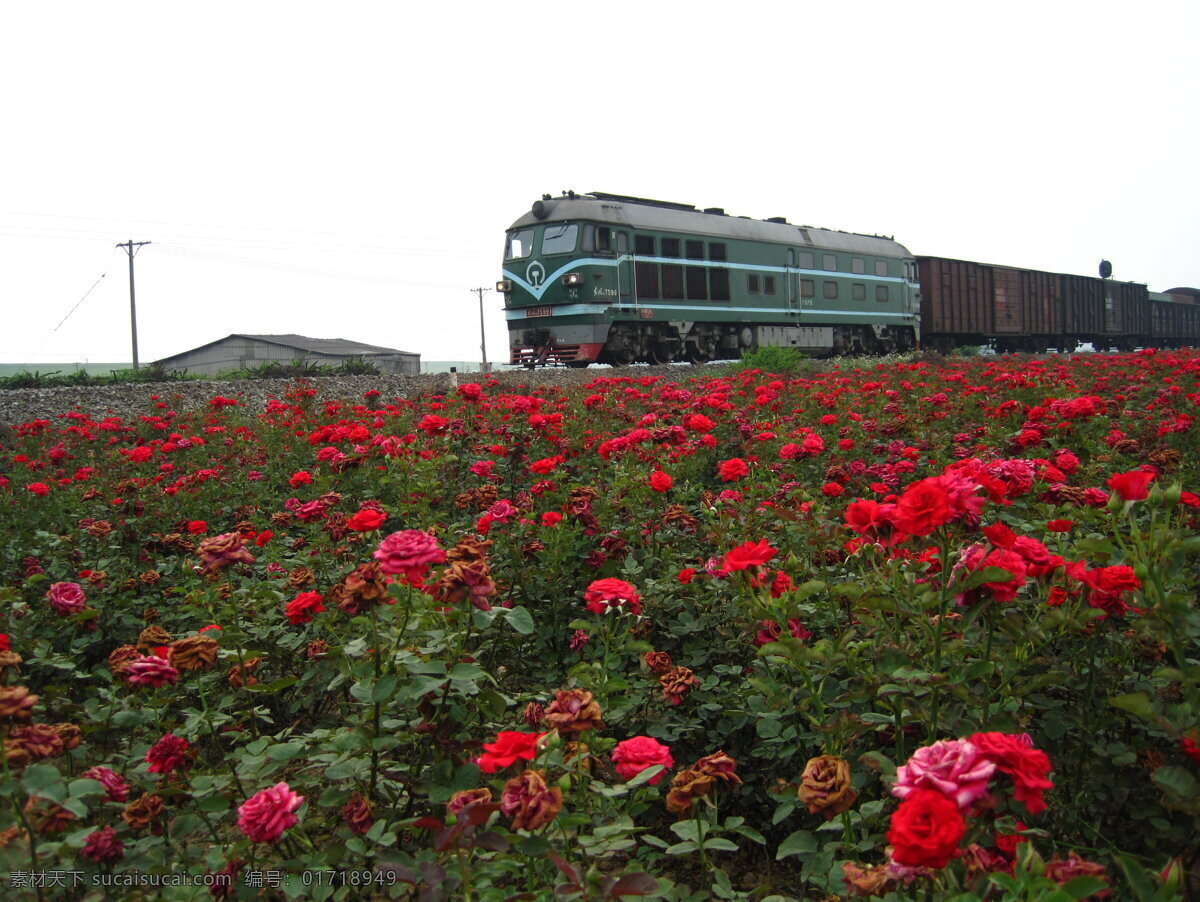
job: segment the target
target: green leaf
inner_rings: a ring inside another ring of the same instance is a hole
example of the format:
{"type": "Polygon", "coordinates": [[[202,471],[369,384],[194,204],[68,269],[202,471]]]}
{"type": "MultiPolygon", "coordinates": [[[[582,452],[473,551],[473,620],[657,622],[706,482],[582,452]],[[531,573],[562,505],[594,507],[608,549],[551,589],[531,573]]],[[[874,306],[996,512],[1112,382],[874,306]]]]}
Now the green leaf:
{"type": "Polygon", "coordinates": [[[712,837],[704,840],[702,844],[703,848],[707,851],[711,850],[720,851],[738,851],[737,844],[730,840],[722,837],[712,837]]]}
{"type": "Polygon", "coordinates": [[[265,751],[266,757],[274,761],[285,761],[290,760],[295,757],[303,751],[305,747],[302,743],[292,742],[287,742],[269,746],[265,751]]]}
{"type": "Polygon", "coordinates": [[[531,614],[524,606],[516,606],[507,610],[507,618],[508,622],[517,633],[524,635],[532,634],[534,630],[534,622],[531,614]]]}
{"type": "Polygon", "coordinates": [[[695,841],[689,840],[684,842],[678,843],[667,847],[666,852],[669,855],[681,855],[696,851],[700,848],[695,841]]]}
{"type": "Polygon", "coordinates": [[[1145,693],[1140,692],[1119,695],[1110,697],[1108,701],[1111,706],[1128,712],[1144,720],[1153,721],[1155,717],[1155,713],[1149,698],[1145,693]]]}
{"type": "Polygon", "coordinates": [[[777,849],[775,859],[777,861],[793,855],[802,855],[816,851],[818,847],[816,838],[810,831],[801,829],[794,832],[784,839],[777,849]]]}
{"type": "Polygon", "coordinates": [[[1081,900],[1110,887],[1106,881],[1094,876],[1085,876],[1074,878],[1062,885],[1062,889],[1074,899],[1081,900]]]}
{"type": "Polygon", "coordinates": [[[1189,771],[1182,767],[1170,765],[1157,768],[1151,776],[1154,783],[1169,794],[1179,799],[1190,800],[1195,798],[1197,793],[1197,780],[1189,771]]]}

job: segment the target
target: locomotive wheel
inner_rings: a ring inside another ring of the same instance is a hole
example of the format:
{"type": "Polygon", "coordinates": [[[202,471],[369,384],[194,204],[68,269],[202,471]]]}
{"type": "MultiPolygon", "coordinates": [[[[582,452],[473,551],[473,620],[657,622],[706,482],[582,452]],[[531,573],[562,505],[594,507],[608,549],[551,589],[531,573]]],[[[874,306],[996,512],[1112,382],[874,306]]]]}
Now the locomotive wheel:
{"type": "Polygon", "coordinates": [[[687,350],[686,357],[689,362],[696,365],[704,364],[708,362],[712,359],[712,355],[704,348],[697,344],[689,344],[687,350]]]}
{"type": "Polygon", "coordinates": [[[632,351],[626,348],[614,349],[610,354],[610,361],[612,366],[617,367],[624,367],[629,365],[633,362],[634,356],[632,351]]]}
{"type": "Polygon", "coordinates": [[[665,365],[671,363],[674,359],[674,349],[670,346],[661,342],[655,342],[650,345],[647,354],[647,361],[653,365],[665,365]]]}

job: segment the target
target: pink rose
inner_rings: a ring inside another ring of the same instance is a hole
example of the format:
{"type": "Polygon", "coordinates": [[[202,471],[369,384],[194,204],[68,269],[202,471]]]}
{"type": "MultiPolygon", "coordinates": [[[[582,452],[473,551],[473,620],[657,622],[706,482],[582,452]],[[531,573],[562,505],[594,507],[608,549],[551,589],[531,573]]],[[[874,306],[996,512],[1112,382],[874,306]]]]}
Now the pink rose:
{"type": "Polygon", "coordinates": [[[81,586],[77,583],[71,582],[56,582],[50,586],[45,596],[51,607],[59,614],[63,616],[69,616],[82,610],[86,604],[86,598],[81,586]]]}
{"type": "Polygon", "coordinates": [[[903,766],[897,770],[897,781],[891,793],[902,800],[919,788],[935,789],[955,802],[960,811],[965,811],[973,803],[987,793],[989,781],[996,767],[994,762],[980,753],[976,746],[966,740],[944,740],[918,749],[903,766]]]}
{"type": "Polygon", "coordinates": [[[649,785],[655,785],[659,783],[667,770],[673,766],[674,762],[669,748],[651,737],[637,736],[618,743],[611,755],[617,775],[628,781],[649,767],[662,764],[664,770],[648,780],[649,785]]]}
{"type": "Polygon", "coordinates": [[[274,843],[278,841],[286,830],[298,823],[298,819],[293,813],[304,801],[304,797],[293,792],[286,782],[281,782],[272,787],[259,791],[238,808],[238,826],[242,833],[254,842],[274,843]]]}
{"type": "Polygon", "coordinates": [[[374,553],[374,559],[379,562],[380,570],[387,575],[402,575],[408,577],[423,577],[429,565],[446,561],[446,552],[438,546],[436,538],[425,531],[409,529],[393,533],[384,538],[374,553]]]}

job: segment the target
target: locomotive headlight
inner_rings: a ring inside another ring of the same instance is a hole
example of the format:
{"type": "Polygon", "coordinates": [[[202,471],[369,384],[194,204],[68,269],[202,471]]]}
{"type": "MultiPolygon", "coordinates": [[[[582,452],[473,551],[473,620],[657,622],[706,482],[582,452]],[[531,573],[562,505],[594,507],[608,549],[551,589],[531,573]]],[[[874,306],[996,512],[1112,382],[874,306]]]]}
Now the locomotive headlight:
{"type": "Polygon", "coordinates": [[[572,287],[581,285],[583,282],[583,275],[577,272],[572,272],[564,275],[561,281],[564,286],[572,287]]]}
{"type": "Polygon", "coordinates": [[[513,286],[511,280],[501,280],[496,283],[496,291],[502,293],[511,293],[513,286]]]}

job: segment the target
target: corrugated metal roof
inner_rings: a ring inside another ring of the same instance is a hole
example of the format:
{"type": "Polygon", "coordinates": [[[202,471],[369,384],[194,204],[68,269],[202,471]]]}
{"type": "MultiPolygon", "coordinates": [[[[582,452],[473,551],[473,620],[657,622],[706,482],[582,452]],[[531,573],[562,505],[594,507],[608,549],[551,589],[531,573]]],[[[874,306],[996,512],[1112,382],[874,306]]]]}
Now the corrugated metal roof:
{"type": "Polygon", "coordinates": [[[415,352],[405,351],[341,339],[319,339],[293,334],[256,334],[235,333],[194,348],[154,361],[157,364],[167,364],[187,355],[218,345],[231,339],[239,339],[265,342],[298,351],[348,357],[365,357],[383,355],[401,355],[420,356],[415,352]]]}
{"type": "Polygon", "coordinates": [[[339,338],[333,339],[321,339],[293,334],[257,334],[235,333],[230,336],[263,341],[310,352],[341,356],[391,354],[407,354],[416,353],[357,342],[339,338]]]}
{"type": "Polygon", "coordinates": [[[892,238],[866,235],[698,211],[689,205],[627,198],[616,195],[601,194],[597,196],[578,195],[544,200],[542,218],[530,212],[518,219],[509,229],[565,220],[604,222],[617,226],[749,240],[801,247],[885,256],[912,257],[907,249],[892,238]]]}

